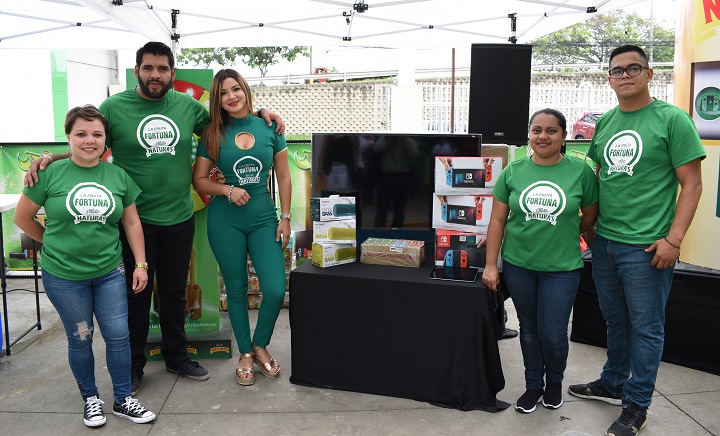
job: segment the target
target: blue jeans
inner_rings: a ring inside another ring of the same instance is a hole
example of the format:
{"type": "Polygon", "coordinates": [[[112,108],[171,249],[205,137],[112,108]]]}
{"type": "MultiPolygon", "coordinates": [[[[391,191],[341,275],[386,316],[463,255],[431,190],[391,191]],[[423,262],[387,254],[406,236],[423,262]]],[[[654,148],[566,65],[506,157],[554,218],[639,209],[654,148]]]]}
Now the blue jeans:
{"type": "Polygon", "coordinates": [[[665,308],[673,279],[674,267],[659,270],[650,264],[655,252],[643,252],[649,245],[632,245],[608,240],[598,235],[592,249],[592,271],[601,310],[607,326],[607,359],[601,375],[603,386],[611,393],[624,396],[623,405],[634,404],[644,409],[648,408],[651,402],[664,344],[665,308]]]}
{"type": "Polygon", "coordinates": [[[503,273],[518,316],[520,327],[520,341],[525,369],[526,389],[544,389],[543,377],[548,385],[562,383],[569,350],[568,337],[568,329],[569,319],[580,281],[580,270],[548,272],[525,269],[505,261],[503,265],[503,273]]]}
{"type": "Polygon", "coordinates": [[[47,296],[56,309],[63,323],[68,340],[68,350],[69,364],[84,398],[99,394],[95,381],[94,362],[92,342],[94,332],[93,313],[97,319],[106,347],[106,356],[107,366],[112,380],[115,402],[122,402],[126,396],[130,396],[130,364],[131,360],[129,339],[127,294],[124,269],[122,265],[106,274],[95,279],[74,281],[61,279],[43,270],[42,279],[47,296]]]}

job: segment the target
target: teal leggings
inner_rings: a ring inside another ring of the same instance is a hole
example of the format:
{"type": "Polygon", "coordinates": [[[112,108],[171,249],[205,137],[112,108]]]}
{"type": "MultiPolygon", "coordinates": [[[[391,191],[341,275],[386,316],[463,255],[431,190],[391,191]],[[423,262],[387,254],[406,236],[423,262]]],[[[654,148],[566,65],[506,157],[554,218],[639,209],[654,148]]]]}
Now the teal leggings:
{"type": "Polygon", "coordinates": [[[250,353],[253,345],[264,348],[269,344],[284,298],[286,287],[284,257],[280,242],[275,241],[278,222],[274,204],[268,195],[254,195],[246,205],[240,206],[228,203],[226,198],[221,196],[215,198],[209,205],[208,222],[208,236],[210,245],[219,265],[225,283],[229,316],[240,353],[250,353]],[[247,259],[248,253],[256,271],[263,297],[254,334],[251,339],[247,299],[248,283],[247,259]]]}

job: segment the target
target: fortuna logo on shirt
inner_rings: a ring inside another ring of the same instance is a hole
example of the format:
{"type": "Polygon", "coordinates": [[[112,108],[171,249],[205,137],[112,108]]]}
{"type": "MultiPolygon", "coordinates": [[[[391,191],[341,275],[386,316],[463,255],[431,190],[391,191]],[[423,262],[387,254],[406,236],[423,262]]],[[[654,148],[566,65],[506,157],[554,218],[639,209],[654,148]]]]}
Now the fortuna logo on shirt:
{"type": "Polygon", "coordinates": [[[643,146],[642,139],[638,133],[632,130],[626,130],[617,133],[608,141],[604,149],[604,159],[608,167],[607,174],[609,175],[614,172],[623,172],[632,177],[634,167],[639,161],[642,155],[643,146]]]}
{"type": "Polygon", "coordinates": [[[69,213],[75,217],[74,223],[77,224],[81,222],[98,222],[102,224],[106,224],[106,219],[112,214],[116,206],[112,193],[109,189],[102,185],[92,182],[84,182],[77,185],[71,189],[66,198],[66,207],[69,213]]]}
{"type": "Polygon", "coordinates": [[[158,114],[154,114],[146,117],[139,123],[137,131],[137,138],[140,145],[145,149],[147,158],[154,154],[167,154],[175,155],[175,147],[180,138],[180,133],[176,124],[169,118],[163,115],[158,114]]]}
{"type": "Polygon", "coordinates": [[[566,206],[566,197],[563,190],[557,185],[551,182],[545,181],[539,181],[532,184],[522,191],[519,200],[519,205],[525,214],[526,221],[532,220],[545,221],[556,226],[557,218],[563,211],[566,206]]]}
{"type": "Polygon", "coordinates": [[[238,185],[242,185],[259,183],[260,179],[259,175],[262,170],[262,163],[257,158],[250,156],[246,156],[236,161],[233,166],[233,170],[238,179],[238,185]]]}

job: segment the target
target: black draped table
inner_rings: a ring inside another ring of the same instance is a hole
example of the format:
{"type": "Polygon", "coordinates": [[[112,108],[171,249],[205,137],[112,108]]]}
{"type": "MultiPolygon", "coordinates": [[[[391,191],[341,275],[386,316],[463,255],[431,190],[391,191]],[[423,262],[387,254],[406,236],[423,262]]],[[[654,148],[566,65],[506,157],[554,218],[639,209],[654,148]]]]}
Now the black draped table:
{"type": "MultiPolygon", "coordinates": [[[[662,361],[720,375],[720,349],[717,345],[718,317],[720,313],[720,271],[680,263],[676,267],[666,309],[665,340],[662,361]]],[[[607,344],[606,326],[599,305],[596,288],[592,276],[592,259],[585,259],[581,279],[573,311],[571,340],[604,348],[607,344]]]]}
{"type": "Polygon", "coordinates": [[[292,373],[289,380],[294,384],[407,398],[450,408],[496,412],[506,408],[510,405],[495,398],[505,385],[497,342],[503,328],[495,312],[498,302],[495,294],[485,288],[479,279],[474,283],[434,280],[428,278],[433,265],[428,259],[421,268],[394,267],[356,263],[320,268],[307,262],[290,273],[290,317],[292,356],[292,373]]]}

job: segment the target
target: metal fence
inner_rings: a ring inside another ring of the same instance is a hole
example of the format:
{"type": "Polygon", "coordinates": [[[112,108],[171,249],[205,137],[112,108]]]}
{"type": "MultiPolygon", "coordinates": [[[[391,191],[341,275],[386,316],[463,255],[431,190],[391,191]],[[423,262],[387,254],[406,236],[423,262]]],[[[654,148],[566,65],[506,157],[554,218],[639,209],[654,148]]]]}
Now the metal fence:
{"type": "MultiPolygon", "coordinates": [[[[614,92],[607,84],[597,85],[590,82],[583,82],[578,85],[531,86],[530,93],[529,109],[530,114],[542,108],[551,107],[561,111],[566,117],[570,125],[581,116],[586,111],[607,111],[617,105],[617,99],[614,92]]],[[[423,83],[423,112],[422,127],[424,131],[435,133],[451,133],[450,123],[451,101],[450,96],[451,84],[445,83],[423,83]]],[[[460,83],[455,85],[454,128],[455,133],[468,133],[469,105],[469,83],[460,83]]],[[[672,85],[651,82],[651,95],[661,100],[673,102],[673,90],[672,85]]],[[[389,110],[386,123],[389,129],[389,110]]],[[[389,87],[393,85],[381,85],[389,87]]]]}

